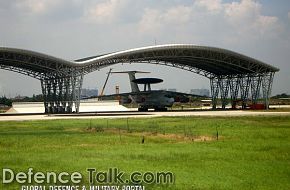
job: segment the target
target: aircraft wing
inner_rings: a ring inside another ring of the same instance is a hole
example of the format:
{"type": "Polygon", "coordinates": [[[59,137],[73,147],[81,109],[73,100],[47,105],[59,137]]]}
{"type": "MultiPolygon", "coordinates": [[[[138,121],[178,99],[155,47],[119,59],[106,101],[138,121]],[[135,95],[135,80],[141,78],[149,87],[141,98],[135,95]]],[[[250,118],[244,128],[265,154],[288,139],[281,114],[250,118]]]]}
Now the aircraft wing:
{"type": "Polygon", "coordinates": [[[132,100],[128,97],[134,93],[121,93],[119,94],[104,95],[100,96],[95,96],[84,98],[82,99],[91,99],[98,98],[100,100],[118,100],[122,103],[120,104],[127,103],[131,103],[132,100]]]}
{"type": "Polygon", "coordinates": [[[202,96],[193,94],[189,94],[180,92],[166,91],[164,92],[166,92],[166,96],[174,98],[174,102],[177,102],[186,103],[190,101],[190,98],[206,98],[206,96],[202,96]]]}
{"type": "Polygon", "coordinates": [[[199,95],[193,94],[191,94],[180,92],[166,91],[167,92],[171,94],[176,96],[181,95],[192,97],[209,98],[206,96],[199,95]]]}
{"type": "Polygon", "coordinates": [[[198,95],[184,93],[180,92],[176,92],[160,90],[151,90],[153,91],[139,92],[135,92],[125,93],[106,95],[100,96],[96,96],[85,98],[83,99],[88,99],[97,98],[103,100],[119,100],[121,104],[127,104],[132,102],[132,99],[129,97],[133,95],[138,95],[142,96],[143,95],[147,95],[151,93],[158,93],[163,94],[168,97],[170,98],[174,98],[174,102],[178,102],[185,103],[189,102],[190,98],[194,97],[201,98],[206,98],[206,96],[202,96],[198,95]]]}

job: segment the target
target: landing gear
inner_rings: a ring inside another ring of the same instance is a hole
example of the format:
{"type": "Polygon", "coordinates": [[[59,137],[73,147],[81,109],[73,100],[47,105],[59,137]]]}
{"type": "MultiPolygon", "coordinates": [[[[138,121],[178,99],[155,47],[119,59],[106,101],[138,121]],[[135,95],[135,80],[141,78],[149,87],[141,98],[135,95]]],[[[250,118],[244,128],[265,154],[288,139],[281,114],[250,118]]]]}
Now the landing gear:
{"type": "MultiPolygon", "coordinates": [[[[154,111],[167,111],[167,108],[165,107],[154,107],[154,111]]],[[[147,107],[139,107],[138,110],[140,112],[147,112],[149,108],[147,107]]]]}
{"type": "Polygon", "coordinates": [[[167,108],[165,107],[155,107],[154,110],[157,111],[167,111],[167,108]]]}
{"type": "Polygon", "coordinates": [[[143,112],[147,112],[148,110],[148,108],[146,107],[140,107],[139,106],[138,111],[143,112]]]}

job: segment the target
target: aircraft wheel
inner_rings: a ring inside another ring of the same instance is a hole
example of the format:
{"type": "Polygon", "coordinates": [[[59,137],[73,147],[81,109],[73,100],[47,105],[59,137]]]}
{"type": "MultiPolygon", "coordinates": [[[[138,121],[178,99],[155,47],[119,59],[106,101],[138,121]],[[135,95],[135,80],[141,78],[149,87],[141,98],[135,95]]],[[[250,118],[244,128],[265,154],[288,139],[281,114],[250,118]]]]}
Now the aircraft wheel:
{"type": "Polygon", "coordinates": [[[155,111],[167,111],[167,108],[165,107],[161,107],[163,108],[154,108],[155,111]]]}
{"type": "Polygon", "coordinates": [[[148,108],[141,107],[137,109],[139,110],[137,111],[141,111],[144,112],[148,111],[148,108]]]}

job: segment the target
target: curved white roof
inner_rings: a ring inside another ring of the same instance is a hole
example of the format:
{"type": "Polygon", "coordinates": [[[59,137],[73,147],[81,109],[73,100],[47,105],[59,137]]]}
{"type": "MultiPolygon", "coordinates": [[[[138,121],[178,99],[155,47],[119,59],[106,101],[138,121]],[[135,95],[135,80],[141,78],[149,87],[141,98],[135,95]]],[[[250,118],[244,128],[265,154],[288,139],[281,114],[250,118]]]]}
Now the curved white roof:
{"type": "Polygon", "coordinates": [[[170,64],[173,66],[192,68],[216,75],[230,75],[252,73],[276,72],[280,70],[273,66],[252,58],[229,50],[213,47],[193,45],[191,44],[168,44],[164,45],[159,45],[137,48],[105,54],[106,55],[95,56],[72,61],[65,60],[44,54],[36,52],[20,49],[0,47],[0,68],[16,71],[21,69],[27,72],[35,72],[41,75],[54,72],[60,72],[64,70],[78,70],[84,73],[88,73],[101,68],[117,63],[136,62],[159,63],[170,64]]]}

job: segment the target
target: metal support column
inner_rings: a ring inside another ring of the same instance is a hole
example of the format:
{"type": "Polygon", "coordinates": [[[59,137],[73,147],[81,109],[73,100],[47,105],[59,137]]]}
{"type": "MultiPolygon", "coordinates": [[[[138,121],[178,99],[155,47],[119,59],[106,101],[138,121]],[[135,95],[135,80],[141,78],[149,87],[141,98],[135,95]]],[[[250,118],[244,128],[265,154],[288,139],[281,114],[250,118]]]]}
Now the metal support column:
{"type": "Polygon", "coordinates": [[[260,74],[256,76],[254,76],[252,77],[251,84],[251,94],[252,104],[257,104],[260,94],[260,89],[262,80],[262,76],[260,74]]]}
{"type": "Polygon", "coordinates": [[[80,96],[83,78],[83,74],[79,76],[59,77],[55,77],[51,78],[41,79],[41,83],[42,91],[44,97],[44,101],[45,113],[72,113],[73,109],[73,105],[75,106],[75,110],[78,114],[79,110],[80,104],[80,96]]]}
{"type": "Polygon", "coordinates": [[[80,103],[81,91],[83,80],[83,75],[81,75],[76,77],[75,76],[74,82],[75,82],[73,90],[74,91],[73,94],[74,94],[73,98],[74,100],[76,113],[80,113],[79,112],[80,103]]]}
{"type": "Polygon", "coordinates": [[[239,91],[240,82],[240,78],[235,76],[236,77],[232,77],[230,80],[230,91],[231,101],[232,109],[235,109],[236,107],[237,100],[239,91]]]}
{"type": "Polygon", "coordinates": [[[242,109],[245,109],[246,107],[249,95],[249,89],[251,82],[251,76],[249,75],[243,75],[243,77],[241,77],[240,84],[240,88],[242,103],[242,109]]]}
{"type": "Polygon", "coordinates": [[[49,113],[48,106],[48,96],[47,92],[48,92],[47,86],[44,80],[42,78],[41,81],[41,87],[43,96],[45,111],[45,113],[49,113]]]}
{"type": "Polygon", "coordinates": [[[225,109],[228,102],[227,97],[228,99],[228,95],[230,84],[230,78],[226,76],[219,78],[218,83],[219,83],[220,93],[221,97],[222,109],[225,109]]]}
{"type": "Polygon", "coordinates": [[[217,105],[217,100],[219,93],[219,86],[218,77],[214,76],[213,75],[210,79],[211,94],[212,98],[212,109],[216,109],[217,105]]]}
{"type": "Polygon", "coordinates": [[[262,87],[264,103],[266,109],[270,108],[269,107],[269,100],[271,93],[273,81],[274,76],[274,72],[269,72],[271,73],[265,73],[262,79],[262,87]]]}

